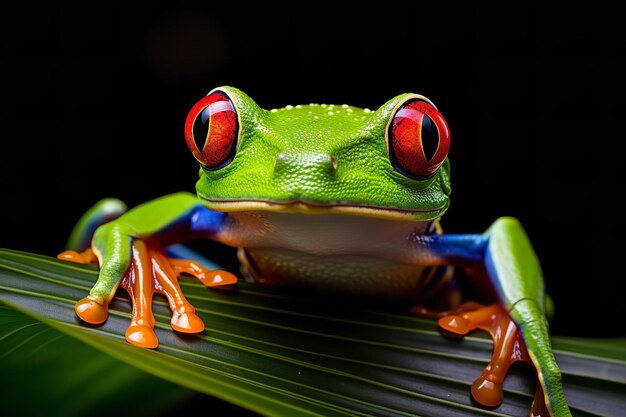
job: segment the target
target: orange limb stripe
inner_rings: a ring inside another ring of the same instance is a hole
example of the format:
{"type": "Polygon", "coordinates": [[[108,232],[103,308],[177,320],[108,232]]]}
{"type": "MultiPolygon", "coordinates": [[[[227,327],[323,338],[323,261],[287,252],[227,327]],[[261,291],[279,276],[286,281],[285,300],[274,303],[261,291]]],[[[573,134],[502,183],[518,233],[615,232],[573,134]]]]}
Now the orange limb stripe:
{"type": "Polygon", "coordinates": [[[131,266],[122,280],[121,286],[126,289],[130,296],[133,306],[132,311],[131,324],[126,332],[126,340],[130,343],[143,347],[150,348],[156,348],[158,344],[158,340],[154,330],[154,324],[155,322],[152,310],[152,298],[154,291],[151,262],[145,243],[137,239],[133,244],[131,266]]]}

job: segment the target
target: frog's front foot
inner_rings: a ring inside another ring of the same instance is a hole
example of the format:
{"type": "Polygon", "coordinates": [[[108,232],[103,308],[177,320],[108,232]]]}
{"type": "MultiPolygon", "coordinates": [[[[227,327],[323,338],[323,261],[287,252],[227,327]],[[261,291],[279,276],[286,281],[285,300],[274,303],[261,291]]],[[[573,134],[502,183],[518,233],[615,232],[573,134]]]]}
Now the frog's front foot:
{"type": "MultiPolygon", "coordinates": [[[[498,304],[487,306],[482,306],[472,311],[462,311],[439,318],[439,325],[446,330],[458,334],[464,335],[473,330],[481,329],[491,334],[494,344],[493,354],[490,361],[481,374],[474,382],[471,387],[471,392],[474,399],[479,403],[486,406],[497,406],[503,401],[502,385],[510,366],[517,361],[525,361],[534,367],[520,332],[506,310],[498,304]]],[[[538,383],[531,413],[534,416],[546,416],[550,415],[546,407],[542,389],[538,383]]]]}
{"type": "MultiPolygon", "coordinates": [[[[219,270],[210,271],[193,261],[168,258],[160,247],[147,244],[138,239],[133,242],[131,262],[119,283],[129,294],[132,302],[132,310],[131,323],[126,332],[126,339],[129,343],[146,348],[155,348],[159,344],[154,329],[155,322],[152,310],[152,298],[154,293],[160,293],[166,296],[172,313],[171,325],[174,330],[185,333],[198,333],[204,331],[204,322],[195,314],[195,309],[187,300],[182,292],[177,278],[183,272],[195,276],[207,287],[234,284],[237,280],[236,276],[228,272],[219,270]]],[[[78,301],[75,307],[76,314],[84,321],[93,324],[100,324],[107,319],[109,299],[90,295],[78,301]]],[[[89,249],[81,253],[67,251],[60,254],[58,258],[80,263],[97,263],[97,259],[92,251],[89,249]]]]}

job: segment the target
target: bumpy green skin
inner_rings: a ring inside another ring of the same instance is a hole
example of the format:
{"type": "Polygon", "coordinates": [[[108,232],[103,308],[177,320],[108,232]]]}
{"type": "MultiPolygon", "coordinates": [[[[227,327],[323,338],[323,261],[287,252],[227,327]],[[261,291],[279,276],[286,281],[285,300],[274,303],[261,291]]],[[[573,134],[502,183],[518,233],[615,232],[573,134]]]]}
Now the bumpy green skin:
{"type": "Polygon", "coordinates": [[[546,297],[540,263],[522,226],[518,220],[508,217],[504,217],[497,220],[486,233],[489,237],[486,264],[491,276],[501,278],[494,283],[502,304],[508,309],[511,317],[519,327],[531,357],[539,373],[540,380],[545,389],[552,415],[557,416],[566,416],[570,414],[562,388],[561,374],[552,352],[545,309],[546,297]]]}
{"type": "Polygon", "coordinates": [[[536,302],[541,308],[541,312],[543,316],[544,308],[545,292],[543,282],[542,273],[539,261],[521,224],[517,219],[509,217],[501,217],[485,232],[489,237],[486,263],[488,268],[492,270],[492,276],[508,277],[506,283],[495,283],[496,288],[503,303],[507,308],[512,308],[515,303],[522,299],[530,299],[536,302]]]}
{"type": "MultiPolygon", "coordinates": [[[[200,178],[196,186],[198,196],[208,208],[221,201],[251,200],[278,203],[298,201],[321,207],[347,204],[385,209],[409,209],[414,221],[436,219],[448,209],[450,190],[450,166],[447,159],[433,177],[419,181],[407,178],[395,171],[389,160],[385,142],[385,132],[396,106],[410,95],[406,94],[392,99],[374,112],[343,105],[332,106],[313,104],[268,111],[260,108],[248,96],[233,88],[222,87],[236,106],[242,131],[235,157],[230,164],[216,171],[200,170],[200,178]]],[[[569,416],[560,381],[560,374],[551,350],[544,308],[545,296],[539,263],[521,225],[514,219],[504,218],[497,221],[485,234],[489,240],[488,258],[486,262],[502,304],[511,309],[511,316],[519,326],[538,370],[554,416],[569,416]]],[[[91,244],[101,264],[100,277],[89,295],[94,301],[102,302],[110,300],[122,276],[129,266],[133,239],[150,237],[184,218],[201,203],[195,195],[179,193],[148,202],[97,229],[91,244]]]]}
{"type": "MultiPolygon", "coordinates": [[[[130,265],[132,241],[136,238],[146,238],[166,228],[185,216],[189,211],[200,204],[196,196],[189,193],[181,192],[156,199],[132,209],[116,220],[100,226],[96,231],[92,240],[92,247],[99,260],[100,268],[99,278],[90,291],[90,298],[100,303],[107,302],[112,298],[121,278],[130,265]]],[[[78,234],[74,231],[72,235],[78,234]]]]}
{"type": "MultiPolygon", "coordinates": [[[[385,129],[394,109],[408,94],[401,95],[391,100],[374,112],[350,106],[317,104],[292,106],[271,111],[263,110],[245,94],[231,87],[219,88],[227,92],[237,107],[241,121],[242,133],[235,159],[224,168],[214,171],[201,170],[196,189],[199,197],[214,200],[250,199],[273,202],[300,200],[305,202],[323,205],[342,203],[423,211],[415,213],[415,220],[433,219],[440,216],[448,208],[450,191],[450,166],[447,160],[432,178],[422,181],[407,178],[395,171],[390,162],[385,143],[385,129]],[[333,169],[330,154],[336,156],[337,170],[333,169]]],[[[207,207],[211,208],[211,202],[206,202],[207,207]]]]}

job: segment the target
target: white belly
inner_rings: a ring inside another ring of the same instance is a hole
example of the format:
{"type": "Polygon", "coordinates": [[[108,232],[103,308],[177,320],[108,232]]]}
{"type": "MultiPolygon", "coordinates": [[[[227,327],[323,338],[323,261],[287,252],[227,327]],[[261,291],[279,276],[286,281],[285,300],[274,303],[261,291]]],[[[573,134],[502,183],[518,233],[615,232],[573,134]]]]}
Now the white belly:
{"type": "Polygon", "coordinates": [[[239,255],[247,277],[258,282],[285,285],[302,285],[325,288],[378,297],[400,299],[416,298],[434,274],[433,268],[424,268],[415,264],[416,255],[412,237],[418,234],[430,233],[433,226],[432,222],[414,222],[392,221],[373,218],[331,214],[295,214],[264,211],[230,213],[227,225],[217,238],[223,243],[242,248],[239,255]]]}
{"type": "Polygon", "coordinates": [[[426,268],[413,265],[399,264],[376,258],[360,256],[320,256],[281,250],[259,250],[241,250],[239,256],[245,266],[244,273],[250,281],[285,286],[303,286],[328,289],[379,298],[417,300],[428,275],[434,272],[434,268],[426,268]]]}

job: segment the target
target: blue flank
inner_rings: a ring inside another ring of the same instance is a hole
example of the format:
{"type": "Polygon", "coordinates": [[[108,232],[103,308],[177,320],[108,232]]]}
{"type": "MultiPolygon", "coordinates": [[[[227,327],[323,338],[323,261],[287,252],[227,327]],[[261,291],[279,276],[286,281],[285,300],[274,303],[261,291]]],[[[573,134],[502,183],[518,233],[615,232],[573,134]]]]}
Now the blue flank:
{"type": "MultiPolygon", "coordinates": [[[[188,228],[188,237],[193,238],[195,237],[202,238],[210,237],[221,231],[227,218],[227,214],[223,212],[212,211],[199,203],[192,207],[181,216],[177,218],[171,223],[158,232],[160,234],[167,234],[169,230],[183,228],[188,228]]],[[[182,244],[175,244],[165,247],[166,255],[178,259],[184,259],[196,261],[209,270],[222,269],[219,265],[193,250],[182,244]]]]}
{"type": "Polygon", "coordinates": [[[488,234],[443,234],[441,235],[422,235],[416,236],[416,243],[424,246],[423,248],[429,256],[437,260],[446,264],[459,265],[470,263],[483,263],[487,270],[489,280],[499,296],[503,296],[504,292],[502,285],[502,277],[499,277],[496,270],[493,265],[492,255],[490,250],[488,234]]]}
{"type": "MultiPolygon", "coordinates": [[[[493,263],[493,259],[491,251],[487,250],[484,257],[484,264],[486,268],[488,277],[489,277],[491,282],[500,298],[504,298],[504,290],[502,286],[502,279],[498,275],[495,267],[493,263]]],[[[502,300],[506,306],[508,300],[502,300]]]]}
{"type": "Polygon", "coordinates": [[[415,237],[415,242],[422,246],[428,255],[447,264],[455,264],[473,262],[481,262],[485,259],[485,255],[489,238],[485,235],[479,234],[443,234],[441,235],[419,235],[415,237]]]}
{"type": "Polygon", "coordinates": [[[220,232],[224,226],[227,216],[227,214],[223,212],[212,211],[200,203],[192,207],[184,216],[185,217],[189,216],[191,233],[195,233],[213,235],[220,232]]]}
{"type": "Polygon", "coordinates": [[[180,215],[171,219],[168,223],[162,226],[156,231],[149,236],[160,242],[172,242],[171,238],[167,237],[172,233],[175,233],[186,240],[201,239],[207,238],[212,239],[214,235],[220,232],[223,228],[227,217],[227,213],[214,211],[208,209],[198,202],[180,215]]]}

